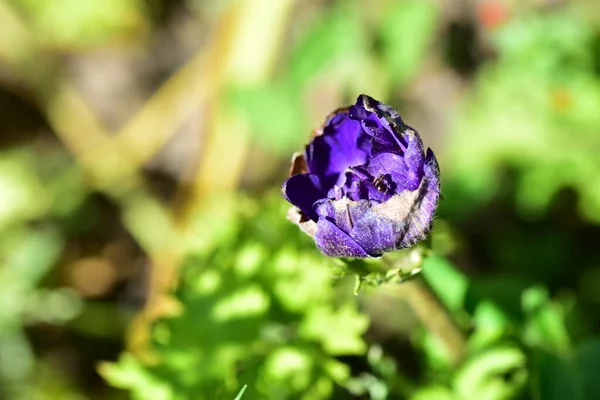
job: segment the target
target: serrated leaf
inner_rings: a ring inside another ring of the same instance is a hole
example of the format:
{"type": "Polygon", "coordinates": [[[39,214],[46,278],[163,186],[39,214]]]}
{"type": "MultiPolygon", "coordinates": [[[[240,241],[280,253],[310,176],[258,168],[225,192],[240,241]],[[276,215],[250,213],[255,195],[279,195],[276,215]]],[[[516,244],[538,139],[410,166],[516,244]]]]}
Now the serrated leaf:
{"type": "Polygon", "coordinates": [[[299,332],[302,337],[309,340],[316,340],[320,342],[327,353],[334,355],[353,354],[363,354],[366,350],[366,346],[362,338],[368,325],[368,321],[367,317],[362,315],[350,304],[346,304],[337,310],[327,306],[315,308],[310,311],[300,327],[299,332]]]}

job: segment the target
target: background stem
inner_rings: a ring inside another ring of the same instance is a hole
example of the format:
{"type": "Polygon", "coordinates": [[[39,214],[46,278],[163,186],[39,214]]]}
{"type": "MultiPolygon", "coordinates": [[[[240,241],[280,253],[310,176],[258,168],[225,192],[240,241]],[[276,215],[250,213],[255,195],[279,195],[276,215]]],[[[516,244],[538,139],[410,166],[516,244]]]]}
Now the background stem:
{"type": "Polygon", "coordinates": [[[421,275],[406,282],[401,285],[402,297],[406,299],[416,316],[430,333],[436,337],[444,346],[452,364],[457,366],[463,359],[465,354],[466,342],[465,335],[450,315],[448,311],[431,289],[425,280],[421,275]]]}

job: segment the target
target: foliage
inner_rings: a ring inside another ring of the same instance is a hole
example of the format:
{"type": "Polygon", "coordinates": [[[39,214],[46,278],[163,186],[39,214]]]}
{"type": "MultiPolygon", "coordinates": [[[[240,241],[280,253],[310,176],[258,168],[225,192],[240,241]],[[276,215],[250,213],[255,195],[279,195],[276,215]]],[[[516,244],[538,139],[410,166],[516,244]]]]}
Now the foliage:
{"type": "Polygon", "coordinates": [[[363,354],[366,346],[361,336],[369,324],[367,318],[358,312],[354,299],[332,287],[330,273],[323,258],[293,226],[280,216],[286,213],[279,197],[272,197],[260,203],[243,197],[232,199],[224,209],[222,198],[198,217],[201,228],[217,238],[212,244],[190,254],[181,271],[181,279],[174,297],[180,302],[182,312],[178,316],[158,321],[153,326],[153,350],[160,361],[156,366],[142,364],[130,354],[124,354],[118,364],[105,364],[101,372],[115,386],[131,389],[138,399],[233,398],[239,387],[248,385],[245,396],[266,399],[299,398],[308,399],[325,398],[331,394],[334,384],[342,384],[349,375],[349,368],[337,360],[335,356],[363,354]],[[224,218],[206,218],[217,213],[224,218]]]}
{"type": "Polygon", "coordinates": [[[600,27],[595,1],[563,2],[484,0],[460,6],[446,2],[411,0],[335,1],[253,0],[207,1],[71,0],[0,0],[0,399],[122,400],[232,399],[589,400],[600,398],[600,384],[595,375],[600,366],[600,256],[597,251],[600,217],[600,27]],[[421,134],[440,160],[443,196],[429,247],[417,247],[371,262],[326,259],[316,251],[311,240],[285,219],[285,203],[277,192],[292,153],[299,150],[328,111],[353,102],[363,92],[392,104],[421,134]],[[424,281],[466,342],[456,364],[432,316],[420,318],[410,287],[424,281]]]}
{"type": "MultiPolygon", "coordinates": [[[[73,291],[66,288],[43,288],[39,285],[61,255],[64,245],[64,240],[56,220],[64,213],[75,207],[83,192],[77,174],[72,173],[64,159],[57,157],[54,166],[42,172],[39,164],[32,159],[30,149],[23,148],[0,152],[0,260],[2,266],[0,272],[0,383],[6,395],[12,395],[14,399],[29,398],[37,387],[28,387],[27,382],[37,376],[40,385],[47,385],[43,366],[36,365],[36,357],[24,329],[29,326],[42,323],[61,324],[74,318],[80,313],[81,307],[80,299],[73,291]],[[62,197],[66,190],[71,190],[72,198],[62,204],[62,197]],[[30,221],[39,221],[39,226],[31,226],[30,221]],[[46,185],[42,185],[42,179],[46,180],[46,185]]],[[[61,392],[61,377],[56,377],[56,386],[47,392],[50,397],[61,392]]]]}
{"type": "MultiPolygon", "coordinates": [[[[316,124],[323,123],[322,109],[318,110],[318,119],[310,114],[314,107],[310,103],[315,86],[326,83],[332,90],[349,91],[353,93],[365,92],[367,86],[369,95],[388,97],[391,89],[408,84],[422,63],[434,32],[437,10],[433,3],[410,0],[401,2],[384,1],[376,13],[365,13],[361,2],[345,1],[336,2],[311,21],[304,34],[299,37],[295,46],[290,49],[287,61],[282,67],[277,79],[271,82],[250,87],[237,87],[232,89],[231,100],[235,108],[247,116],[260,144],[285,156],[305,142],[309,132],[316,127],[307,123],[313,120],[316,124]],[[373,42],[381,42],[381,50],[373,52],[373,42]],[[267,115],[277,115],[278,123],[274,125],[267,115]],[[305,93],[300,98],[297,93],[305,93]]],[[[338,104],[331,107],[341,107],[345,105],[338,104]]]]}
{"type": "Polygon", "coordinates": [[[140,0],[114,0],[104,1],[95,0],[83,2],[70,0],[61,7],[57,7],[52,1],[42,0],[12,0],[31,22],[37,39],[43,42],[45,46],[57,48],[66,48],[74,46],[85,47],[99,45],[116,37],[139,32],[144,22],[143,11],[140,0]]]}
{"type": "Polygon", "coordinates": [[[494,196],[500,188],[502,168],[518,169],[516,200],[516,208],[529,218],[539,218],[547,208],[552,199],[561,189],[572,188],[578,192],[580,210],[585,219],[600,222],[600,186],[596,180],[600,173],[600,165],[593,153],[600,144],[597,129],[600,124],[597,110],[600,106],[600,85],[597,75],[597,56],[594,52],[594,40],[596,33],[591,22],[572,12],[566,17],[562,14],[551,14],[544,16],[526,14],[515,18],[492,34],[491,38],[498,53],[497,60],[484,66],[476,79],[474,90],[469,96],[450,139],[449,157],[454,159],[452,175],[463,184],[474,200],[487,200],[494,196]]]}

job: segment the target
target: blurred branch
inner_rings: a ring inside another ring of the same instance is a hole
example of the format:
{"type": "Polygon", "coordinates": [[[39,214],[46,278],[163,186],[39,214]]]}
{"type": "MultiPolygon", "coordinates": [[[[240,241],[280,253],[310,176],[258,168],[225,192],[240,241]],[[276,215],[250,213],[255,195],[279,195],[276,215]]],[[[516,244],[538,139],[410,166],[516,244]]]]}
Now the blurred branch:
{"type": "MultiPolygon", "coordinates": [[[[205,139],[205,149],[199,163],[189,174],[194,187],[189,199],[182,202],[192,206],[207,193],[224,190],[232,190],[237,186],[244,168],[250,137],[250,127],[245,119],[233,113],[227,108],[225,100],[229,87],[250,86],[264,83],[272,73],[279,50],[282,46],[291,13],[296,0],[282,0],[275,2],[267,0],[249,0],[235,3],[224,17],[227,31],[223,30],[220,35],[216,35],[215,42],[220,44],[221,50],[217,56],[220,62],[218,77],[224,90],[217,92],[211,103],[211,112],[207,114],[207,135],[205,139]]],[[[185,221],[186,210],[182,212],[185,221]]]]}
{"type": "Polygon", "coordinates": [[[418,277],[414,279],[406,282],[401,285],[402,295],[410,305],[410,307],[429,333],[441,342],[446,350],[452,365],[458,365],[465,358],[466,344],[466,340],[464,334],[437,297],[421,277],[418,277]]]}
{"type": "MultiPolygon", "coordinates": [[[[396,290],[389,292],[396,297],[401,298],[407,302],[415,315],[429,333],[439,341],[445,349],[451,365],[455,366],[460,364],[466,356],[467,338],[461,328],[456,322],[450,312],[427,282],[422,273],[414,274],[408,272],[406,280],[402,281],[396,290]]],[[[430,253],[431,243],[429,238],[426,246],[417,246],[403,256],[399,253],[387,253],[382,259],[384,264],[398,271],[421,271],[425,257],[430,253]]]]}
{"type": "MultiPolygon", "coordinates": [[[[85,101],[68,82],[59,80],[46,71],[57,71],[55,62],[37,47],[32,35],[25,25],[4,1],[0,0],[0,26],[5,28],[0,40],[0,57],[17,76],[32,90],[54,131],[88,176],[91,186],[109,195],[121,205],[124,224],[152,260],[152,270],[148,304],[144,311],[142,319],[146,321],[147,310],[164,315],[167,309],[173,310],[172,303],[153,294],[167,287],[173,279],[175,267],[179,262],[179,250],[170,213],[163,204],[145,189],[137,171],[146,158],[152,155],[151,149],[158,149],[168,138],[165,132],[170,134],[176,130],[174,126],[160,130],[161,136],[155,136],[151,125],[158,124],[152,113],[158,113],[157,104],[162,107],[169,103],[168,97],[187,92],[186,81],[197,67],[196,60],[163,87],[140,113],[143,118],[138,117],[124,129],[127,136],[110,136],[85,101]],[[140,136],[147,140],[153,136],[152,146],[141,146],[142,151],[135,151],[127,147],[143,141],[140,136]]],[[[141,334],[132,336],[143,342],[146,337],[140,329],[141,334]]],[[[182,101],[191,102],[189,98],[178,97],[182,101]]],[[[176,122],[171,118],[167,122],[172,124],[176,122]]],[[[165,107],[168,112],[173,108],[165,107]]]]}
{"type": "Polygon", "coordinates": [[[9,63],[14,64],[25,56],[27,52],[31,52],[33,48],[33,38],[29,31],[17,15],[4,0],[0,0],[0,57],[9,63]]]}
{"type": "MultiPolygon", "coordinates": [[[[57,79],[52,73],[58,70],[58,64],[38,47],[34,37],[25,24],[4,0],[0,0],[0,58],[14,75],[32,91],[53,130],[72,154],[87,175],[90,183],[96,190],[102,191],[121,203],[131,193],[151,199],[152,197],[143,187],[137,173],[137,167],[132,167],[128,150],[120,146],[101,123],[82,97],[67,81],[57,79]]],[[[132,233],[144,246],[146,233],[132,229],[132,233]]],[[[156,206],[155,210],[161,214],[159,218],[164,219],[165,211],[156,206]]],[[[144,247],[151,254],[158,249],[144,247]]]]}
{"type": "MultiPolygon", "coordinates": [[[[227,111],[224,99],[229,85],[244,84],[257,84],[267,79],[272,69],[285,32],[286,23],[295,0],[287,0],[274,3],[267,0],[252,0],[241,2],[233,2],[222,14],[208,49],[201,55],[204,67],[184,69],[169,82],[181,82],[182,93],[195,91],[189,89],[190,81],[198,83],[195,100],[187,102],[189,112],[194,112],[194,106],[201,107],[200,100],[204,100],[207,111],[205,143],[199,164],[191,169],[189,178],[193,183],[192,193],[180,189],[177,203],[183,207],[177,215],[178,227],[184,233],[194,221],[191,214],[207,194],[236,188],[243,169],[248,148],[250,131],[245,121],[227,111]],[[186,79],[187,74],[199,74],[194,78],[186,79]]],[[[162,300],[167,290],[175,280],[176,268],[165,269],[164,264],[160,274],[153,272],[150,299],[145,309],[133,324],[130,339],[130,348],[138,349],[146,347],[148,337],[148,323],[165,313],[162,300]]],[[[168,83],[146,107],[148,114],[141,114],[137,123],[135,119],[128,131],[127,127],[123,137],[133,140],[153,127],[152,120],[152,107],[160,108],[160,96],[172,89],[168,83]],[[145,128],[144,123],[150,124],[145,128]]],[[[179,265],[170,260],[172,266],[179,265]]]]}
{"type": "MultiPolygon", "coordinates": [[[[68,82],[56,79],[48,71],[57,71],[57,66],[50,57],[45,57],[27,27],[4,0],[0,0],[0,57],[34,92],[53,129],[87,174],[93,187],[108,194],[122,205],[124,224],[148,254],[154,266],[151,276],[148,303],[132,326],[129,347],[142,350],[147,342],[147,323],[174,307],[162,294],[173,284],[183,250],[178,239],[186,228],[185,224],[175,227],[173,215],[144,188],[138,172],[139,168],[164,145],[178,127],[202,107],[210,105],[207,121],[208,132],[201,162],[191,170],[193,185],[192,196],[184,202],[190,210],[197,204],[200,197],[210,191],[236,188],[242,171],[249,142],[249,129],[244,120],[228,112],[223,100],[228,85],[256,84],[266,80],[273,68],[285,31],[294,0],[287,0],[274,3],[266,0],[252,0],[232,3],[221,15],[209,46],[169,79],[119,133],[112,137],[84,100],[68,82]],[[158,221],[162,229],[150,229],[145,221],[158,221]]],[[[187,212],[179,222],[188,222],[187,212]]]]}

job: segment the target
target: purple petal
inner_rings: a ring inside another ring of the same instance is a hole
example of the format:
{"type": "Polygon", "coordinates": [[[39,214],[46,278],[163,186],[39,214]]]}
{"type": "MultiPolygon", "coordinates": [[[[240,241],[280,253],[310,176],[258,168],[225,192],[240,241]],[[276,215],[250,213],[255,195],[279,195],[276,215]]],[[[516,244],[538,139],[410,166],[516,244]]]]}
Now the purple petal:
{"type": "Polygon", "coordinates": [[[410,214],[408,224],[409,229],[403,239],[401,246],[408,247],[421,240],[425,239],[427,234],[431,229],[436,209],[438,204],[440,192],[439,167],[436,159],[432,151],[428,148],[423,169],[424,173],[421,185],[418,190],[419,195],[414,201],[413,211],[410,214]]]}
{"type": "Polygon", "coordinates": [[[314,206],[315,210],[319,217],[324,219],[335,220],[336,216],[336,211],[333,204],[333,201],[328,199],[324,199],[317,202],[314,206]]]}
{"type": "Polygon", "coordinates": [[[311,143],[307,146],[307,162],[310,171],[322,177],[330,177],[332,187],[334,184],[341,185],[343,182],[343,173],[348,167],[360,165],[365,163],[369,154],[369,143],[363,139],[359,144],[359,139],[361,132],[360,122],[349,119],[347,110],[342,110],[330,117],[325,124],[321,135],[315,137],[311,143]]]}
{"type": "Polygon", "coordinates": [[[312,220],[306,218],[306,216],[295,207],[293,207],[288,210],[287,217],[290,221],[299,226],[300,229],[305,232],[308,236],[314,237],[316,230],[316,222],[312,220]]]}
{"type": "Polygon", "coordinates": [[[365,183],[373,179],[368,173],[364,172],[359,168],[353,168],[346,171],[345,176],[345,181],[343,190],[346,197],[351,200],[356,201],[363,199],[367,199],[369,196],[369,192],[368,188],[365,183]]]}
{"type": "Polygon", "coordinates": [[[346,192],[346,196],[350,199],[355,201],[364,200],[373,200],[379,202],[387,201],[394,193],[396,185],[388,179],[388,174],[370,174],[366,168],[360,167],[349,169],[346,175],[346,180],[345,184],[346,192]]]}
{"type": "Polygon", "coordinates": [[[439,176],[439,167],[434,154],[430,149],[428,149],[424,165],[424,173],[423,186],[426,186],[423,190],[425,194],[421,202],[420,212],[424,213],[424,218],[430,220],[432,219],[437,207],[441,190],[439,176]]]}
{"type": "MultiPolygon", "coordinates": [[[[406,220],[394,221],[377,213],[377,207],[381,205],[376,202],[364,200],[354,202],[343,198],[339,201],[329,201],[319,204],[318,208],[319,220],[317,224],[317,235],[322,221],[326,221],[334,225],[336,229],[328,227],[329,230],[344,237],[345,247],[349,237],[366,253],[361,257],[377,257],[387,251],[395,250],[398,242],[409,229],[406,220]]],[[[326,246],[325,241],[331,236],[322,236],[323,241],[319,248],[326,246]]],[[[338,248],[340,239],[336,237],[333,247],[338,248]]]]}
{"type": "Polygon", "coordinates": [[[370,196],[369,186],[368,188],[366,184],[367,181],[360,179],[356,175],[348,173],[346,176],[346,181],[344,189],[345,191],[345,196],[349,199],[355,201],[359,201],[362,199],[368,199],[370,196]]]}
{"type": "MultiPolygon", "coordinates": [[[[396,136],[386,127],[382,123],[375,113],[368,112],[365,117],[360,119],[360,124],[362,131],[368,135],[372,146],[371,153],[374,155],[384,152],[392,152],[402,154],[402,148],[396,136]]],[[[351,110],[358,108],[358,106],[354,106],[351,110]]],[[[351,119],[356,114],[351,113],[351,119]]]]}
{"type": "MultiPolygon", "coordinates": [[[[366,246],[359,231],[368,231],[370,228],[365,228],[364,223],[369,223],[371,217],[377,226],[375,229],[384,232],[389,230],[396,240],[394,249],[396,250],[409,247],[421,240],[425,239],[432,226],[434,215],[438,204],[440,191],[439,176],[439,168],[435,157],[432,151],[428,149],[424,167],[424,177],[418,189],[414,191],[405,190],[385,203],[372,207],[373,216],[365,214],[365,222],[357,221],[351,234],[370,254],[377,250],[382,252],[390,251],[384,247],[377,249],[366,246]]],[[[389,244],[377,239],[372,241],[374,247],[378,245],[385,246],[389,244]]]]}
{"type": "Polygon", "coordinates": [[[424,177],[418,189],[413,191],[405,190],[382,204],[371,203],[367,209],[363,208],[354,213],[352,208],[355,203],[351,203],[348,212],[352,217],[353,226],[348,235],[356,240],[366,252],[373,256],[381,255],[386,252],[406,248],[425,238],[431,228],[435,211],[438,203],[440,190],[439,179],[439,168],[435,157],[432,151],[428,149],[424,167],[424,177]]]}
{"type": "Polygon", "coordinates": [[[376,257],[390,251],[398,249],[397,243],[401,241],[405,235],[408,229],[408,224],[404,221],[396,222],[380,216],[372,209],[360,217],[355,223],[354,227],[349,235],[356,240],[370,255],[376,257]]]}
{"type": "Polygon", "coordinates": [[[395,190],[399,191],[410,188],[417,189],[407,184],[408,175],[409,176],[404,158],[399,155],[391,153],[383,153],[374,157],[368,164],[366,168],[372,176],[377,177],[388,175],[390,175],[391,179],[396,185],[395,190]]]}
{"type": "Polygon", "coordinates": [[[316,175],[312,174],[300,174],[289,177],[282,185],[281,192],[284,198],[289,202],[300,209],[309,219],[316,221],[318,217],[313,207],[313,205],[316,201],[325,197],[326,193],[323,191],[321,183],[316,175]]]}
{"type": "Polygon", "coordinates": [[[408,144],[404,156],[407,173],[406,180],[407,184],[406,187],[410,190],[415,190],[418,188],[423,176],[424,152],[421,139],[415,131],[411,129],[406,129],[404,136],[408,144]]]}
{"type": "Polygon", "coordinates": [[[366,95],[360,95],[357,100],[356,104],[350,108],[350,118],[360,120],[364,132],[371,138],[372,146],[371,154],[374,156],[381,153],[390,153],[403,154],[406,144],[402,136],[402,132],[407,128],[399,115],[394,109],[389,106],[379,102],[366,95]]]}
{"type": "Polygon", "coordinates": [[[434,180],[439,183],[439,175],[440,175],[438,162],[432,150],[428,147],[426,154],[424,165],[424,175],[430,179],[434,180]]]}
{"type": "Polygon", "coordinates": [[[347,234],[353,229],[355,223],[354,221],[360,218],[371,206],[371,202],[366,200],[354,201],[353,201],[346,198],[336,201],[329,200],[317,203],[316,209],[320,219],[326,219],[333,223],[344,232],[347,234]]]}
{"type": "Polygon", "coordinates": [[[431,230],[433,222],[433,218],[439,198],[439,185],[436,185],[436,182],[425,179],[423,185],[423,196],[419,199],[417,207],[412,214],[408,225],[409,229],[403,239],[402,247],[407,247],[411,246],[415,243],[426,238],[427,233],[431,230]]]}
{"type": "Polygon", "coordinates": [[[370,256],[358,243],[334,224],[327,219],[322,218],[318,222],[315,237],[315,241],[319,249],[325,254],[332,257],[343,257],[366,258],[370,256]]]}
{"type": "MultiPolygon", "coordinates": [[[[389,131],[397,134],[403,132],[409,128],[403,121],[401,117],[395,109],[384,103],[378,101],[366,95],[360,95],[357,100],[357,104],[362,104],[365,109],[375,114],[381,122],[389,131]]],[[[403,148],[407,147],[402,137],[398,137],[399,144],[403,148]]]]}

